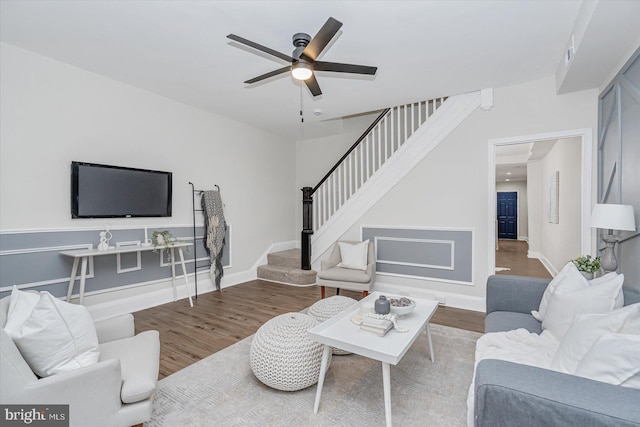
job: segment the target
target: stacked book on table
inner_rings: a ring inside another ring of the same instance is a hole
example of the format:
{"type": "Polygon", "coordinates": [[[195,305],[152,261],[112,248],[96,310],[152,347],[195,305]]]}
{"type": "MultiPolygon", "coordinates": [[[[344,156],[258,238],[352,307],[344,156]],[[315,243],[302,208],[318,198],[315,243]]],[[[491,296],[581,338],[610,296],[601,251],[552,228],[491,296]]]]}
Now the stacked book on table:
{"type": "Polygon", "coordinates": [[[365,317],[360,325],[360,329],[366,331],[374,333],[380,336],[384,336],[389,330],[393,328],[393,324],[391,321],[384,319],[378,319],[367,317],[365,317]]]}

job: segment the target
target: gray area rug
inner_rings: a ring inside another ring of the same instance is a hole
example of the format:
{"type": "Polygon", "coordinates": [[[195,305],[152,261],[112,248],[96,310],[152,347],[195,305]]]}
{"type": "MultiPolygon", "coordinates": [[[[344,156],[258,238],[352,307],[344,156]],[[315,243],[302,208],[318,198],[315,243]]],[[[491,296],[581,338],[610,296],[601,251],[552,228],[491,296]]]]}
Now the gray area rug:
{"type": "MultiPolygon", "coordinates": [[[[335,356],[326,375],[318,414],[313,414],[316,386],[294,392],[284,392],[269,388],[255,378],[249,365],[249,352],[251,336],[186,368],[159,381],[153,405],[152,420],[144,425],[148,427],[210,426],[383,426],[385,422],[381,363],[357,355],[335,356]]],[[[391,393],[393,424],[397,426],[466,426],[466,394],[472,378],[475,343],[481,334],[438,325],[431,325],[433,343],[435,350],[435,364],[430,361],[426,333],[420,336],[398,365],[391,367],[391,393]]]]}

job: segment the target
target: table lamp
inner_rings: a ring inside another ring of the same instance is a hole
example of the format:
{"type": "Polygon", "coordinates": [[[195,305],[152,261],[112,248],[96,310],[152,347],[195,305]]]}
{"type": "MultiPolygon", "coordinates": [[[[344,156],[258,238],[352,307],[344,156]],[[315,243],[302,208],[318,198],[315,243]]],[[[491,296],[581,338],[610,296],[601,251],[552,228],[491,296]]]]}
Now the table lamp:
{"type": "Polygon", "coordinates": [[[601,236],[606,245],[603,255],[601,257],[601,265],[605,273],[611,272],[617,270],[617,262],[615,256],[615,244],[620,241],[620,233],[614,235],[613,230],[626,231],[636,231],[634,209],[632,205],[610,204],[596,204],[592,212],[590,225],[594,228],[608,229],[608,233],[601,236]]]}

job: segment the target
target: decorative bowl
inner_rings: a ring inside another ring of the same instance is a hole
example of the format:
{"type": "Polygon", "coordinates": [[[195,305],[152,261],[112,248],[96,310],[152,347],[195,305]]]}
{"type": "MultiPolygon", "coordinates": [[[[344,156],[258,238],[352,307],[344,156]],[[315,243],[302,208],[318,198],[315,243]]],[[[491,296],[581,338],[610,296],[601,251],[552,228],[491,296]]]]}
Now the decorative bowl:
{"type": "Polygon", "coordinates": [[[391,314],[395,314],[396,316],[401,317],[406,315],[410,313],[414,309],[416,305],[415,301],[409,299],[405,297],[399,299],[397,298],[390,298],[391,306],[391,314]],[[410,304],[408,305],[397,305],[399,304],[410,304]]]}

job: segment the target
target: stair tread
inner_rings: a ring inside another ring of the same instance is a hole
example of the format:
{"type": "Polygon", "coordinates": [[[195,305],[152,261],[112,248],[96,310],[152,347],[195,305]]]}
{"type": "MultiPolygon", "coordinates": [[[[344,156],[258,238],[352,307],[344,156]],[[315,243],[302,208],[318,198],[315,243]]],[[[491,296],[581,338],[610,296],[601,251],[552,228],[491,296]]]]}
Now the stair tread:
{"type": "Polygon", "coordinates": [[[273,265],[260,265],[257,270],[257,277],[262,279],[271,280],[279,282],[296,284],[301,285],[308,285],[316,283],[316,271],[312,270],[305,270],[283,266],[273,265]]]}
{"type": "Polygon", "coordinates": [[[303,270],[298,268],[294,268],[283,266],[273,265],[265,264],[267,265],[262,265],[257,268],[259,269],[268,270],[282,272],[290,274],[307,275],[314,275],[318,273],[313,270],[303,270]]]}
{"type": "Polygon", "coordinates": [[[300,258],[301,256],[301,250],[299,249],[291,249],[287,250],[271,253],[268,255],[272,255],[290,258],[300,258]]]}
{"type": "Polygon", "coordinates": [[[268,265],[273,265],[286,267],[293,268],[299,268],[301,265],[301,249],[290,249],[282,251],[270,253],[267,255],[268,265]]]}

